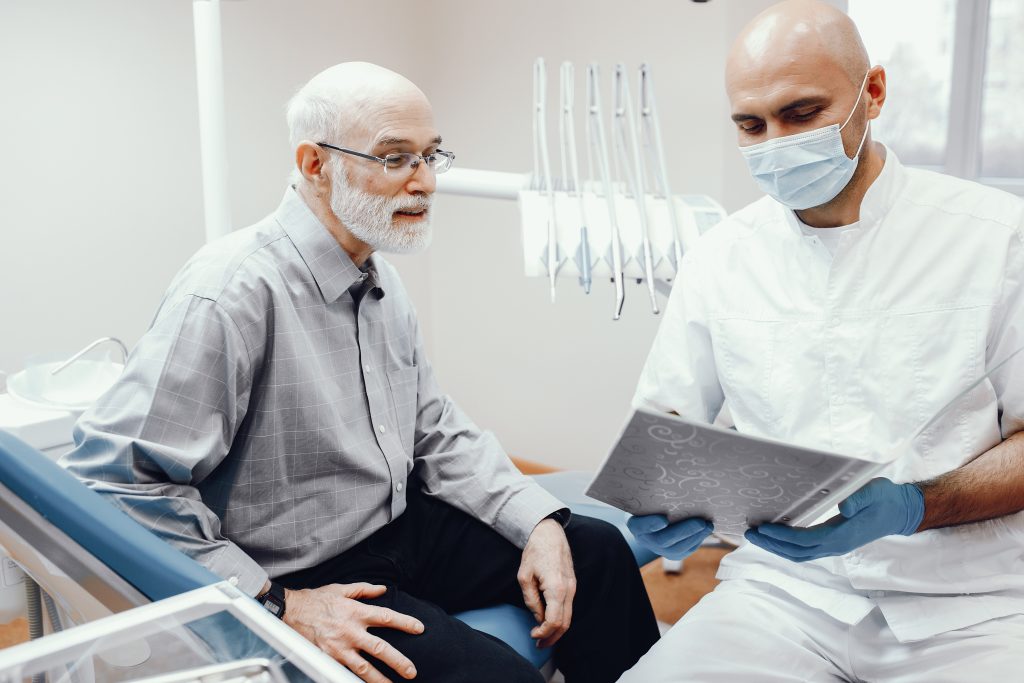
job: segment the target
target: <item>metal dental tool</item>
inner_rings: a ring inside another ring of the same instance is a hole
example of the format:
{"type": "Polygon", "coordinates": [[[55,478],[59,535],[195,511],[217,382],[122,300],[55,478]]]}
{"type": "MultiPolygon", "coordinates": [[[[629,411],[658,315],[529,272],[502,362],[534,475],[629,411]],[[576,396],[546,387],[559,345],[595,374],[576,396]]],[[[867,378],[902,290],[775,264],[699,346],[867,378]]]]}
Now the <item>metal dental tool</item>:
{"type": "Polygon", "coordinates": [[[546,95],[547,85],[545,64],[543,58],[537,58],[534,67],[534,137],[535,169],[539,161],[541,181],[537,189],[545,192],[548,199],[548,243],[544,257],[549,278],[552,303],[556,297],[556,277],[562,261],[558,246],[554,191],[550,165],[546,124],[546,95]]]}
{"type": "Polygon", "coordinates": [[[627,75],[623,64],[617,64],[614,69],[613,82],[614,89],[613,96],[615,134],[612,139],[621,165],[620,169],[636,202],[641,236],[641,248],[640,255],[653,313],[659,314],[653,271],[655,264],[650,240],[644,183],[644,168],[637,136],[637,128],[634,122],[627,75]]]}
{"type": "Polygon", "coordinates": [[[562,172],[564,180],[564,188],[571,197],[575,196],[578,200],[580,227],[580,244],[573,258],[579,270],[579,281],[585,292],[589,295],[592,285],[592,268],[593,262],[589,243],[587,221],[582,187],[579,174],[574,117],[574,65],[567,61],[561,64],[561,107],[560,128],[562,172]]]}
{"type": "Polygon", "coordinates": [[[656,180],[659,192],[666,200],[673,243],[669,257],[678,276],[683,253],[683,242],[680,223],[669,183],[655,100],[653,81],[650,67],[644,63],[640,68],[640,109],[642,138],[647,160],[654,165],[652,175],[656,180]]]}
{"type": "Polygon", "coordinates": [[[615,307],[613,315],[614,320],[620,319],[624,302],[623,257],[611,177],[608,152],[602,119],[599,84],[599,68],[595,63],[587,66],[587,97],[588,109],[587,118],[588,158],[597,165],[608,209],[611,244],[609,248],[613,279],[615,286],[615,307]]]}

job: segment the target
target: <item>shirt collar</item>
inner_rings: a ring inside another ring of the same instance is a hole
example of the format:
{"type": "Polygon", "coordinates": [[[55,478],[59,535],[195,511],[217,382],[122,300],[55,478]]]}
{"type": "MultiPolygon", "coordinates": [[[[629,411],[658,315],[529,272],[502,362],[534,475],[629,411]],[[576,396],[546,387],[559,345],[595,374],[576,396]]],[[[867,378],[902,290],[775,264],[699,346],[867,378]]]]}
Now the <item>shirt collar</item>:
{"type": "Polygon", "coordinates": [[[290,239],[312,275],[326,303],[333,303],[352,286],[368,281],[380,299],[384,294],[373,256],[368,261],[365,273],[360,269],[313,213],[294,188],[289,186],[274,216],[290,239]]]}
{"type": "MultiPolygon", "coordinates": [[[[856,225],[861,229],[870,229],[879,223],[890,212],[906,182],[906,171],[894,152],[883,144],[885,153],[882,170],[866,192],[861,204],[860,219],[856,225]]],[[[776,204],[783,214],[786,222],[797,235],[802,235],[801,224],[794,211],[780,204],[776,204]]]]}

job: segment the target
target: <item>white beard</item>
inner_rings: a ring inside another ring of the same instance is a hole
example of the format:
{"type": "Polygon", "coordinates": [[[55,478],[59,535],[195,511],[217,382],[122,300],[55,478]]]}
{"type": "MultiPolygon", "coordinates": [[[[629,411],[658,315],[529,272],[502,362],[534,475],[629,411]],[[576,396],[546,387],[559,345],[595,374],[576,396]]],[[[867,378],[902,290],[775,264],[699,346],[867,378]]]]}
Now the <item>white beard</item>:
{"type": "Polygon", "coordinates": [[[349,232],[376,251],[395,253],[410,253],[420,251],[428,247],[432,238],[430,205],[432,199],[428,196],[401,197],[390,198],[366,192],[349,184],[342,163],[335,162],[333,170],[331,209],[349,232]],[[404,225],[395,224],[394,211],[426,209],[428,214],[422,220],[404,225]]]}

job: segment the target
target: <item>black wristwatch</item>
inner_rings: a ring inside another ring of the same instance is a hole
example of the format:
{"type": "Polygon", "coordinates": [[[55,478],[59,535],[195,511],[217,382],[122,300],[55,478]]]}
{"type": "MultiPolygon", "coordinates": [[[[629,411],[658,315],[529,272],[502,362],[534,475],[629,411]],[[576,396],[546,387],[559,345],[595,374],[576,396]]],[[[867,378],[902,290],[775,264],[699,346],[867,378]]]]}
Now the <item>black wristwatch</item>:
{"type": "Polygon", "coordinates": [[[275,582],[271,582],[269,590],[255,598],[266,610],[279,619],[283,619],[285,612],[285,588],[275,582]]]}
{"type": "Polygon", "coordinates": [[[566,507],[549,514],[545,519],[552,519],[559,523],[564,529],[571,519],[571,513],[570,509],[566,507]]]}

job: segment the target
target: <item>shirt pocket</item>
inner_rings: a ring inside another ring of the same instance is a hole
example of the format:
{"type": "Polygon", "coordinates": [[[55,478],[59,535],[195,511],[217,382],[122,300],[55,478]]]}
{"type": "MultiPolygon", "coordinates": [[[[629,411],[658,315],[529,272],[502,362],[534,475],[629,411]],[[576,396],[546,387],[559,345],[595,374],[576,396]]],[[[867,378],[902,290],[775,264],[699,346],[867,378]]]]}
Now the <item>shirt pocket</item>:
{"type": "MultiPolygon", "coordinates": [[[[879,321],[877,331],[866,339],[862,348],[876,370],[872,375],[873,381],[866,382],[867,401],[888,424],[890,441],[909,436],[938,410],[962,391],[985,372],[985,331],[981,324],[984,311],[978,309],[967,308],[889,314],[879,321]]],[[[991,391],[984,384],[963,397],[915,442],[916,449],[924,456],[925,471],[916,473],[920,476],[930,477],[958,466],[976,439],[971,436],[971,414],[991,404],[985,395],[991,391]]]]}
{"type": "Polygon", "coordinates": [[[414,443],[414,436],[418,405],[418,366],[395,368],[387,372],[387,378],[390,386],[391,400],[400,439],[407,452],[412,455],[414,443]]]}
{"type": "Polygon", "coordinates": [[[762,430],[775,421],[775,411],[772,404],[772,383],[780,378],[773,376],[775,365],[777,330],[777,322],[735,318],[713,320],[712,335],[716,362],[725,397],[737,424],[758,425],[762,430]]]}

